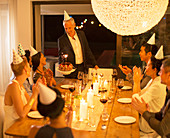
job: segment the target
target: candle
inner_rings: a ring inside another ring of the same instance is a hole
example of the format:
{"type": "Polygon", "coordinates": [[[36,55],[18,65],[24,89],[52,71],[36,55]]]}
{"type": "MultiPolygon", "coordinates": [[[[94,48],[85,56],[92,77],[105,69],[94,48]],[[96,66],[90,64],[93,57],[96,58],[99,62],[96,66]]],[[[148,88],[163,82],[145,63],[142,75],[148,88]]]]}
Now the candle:
{"type": "Polygon", "coordinates": [[[104,82],[104,87],[107,91],[108,87],[108,83],[106,79],[104,82]]]}
{"type": "Polygon", "coordinates": [[[83,98],[82,99],[80,102],[80,121],[82,121],[87,118],[87,104],[83,98]]]}
{"type": "Polygon", "coordinates": [[[93,89],[94,95],[98,95],[99,85],[98,81],[97,83],[96,81],[93,85],[93,89]]]}
{"type": "Polygon", "coordinates": [[[87,94],[87,102],[89,107],[92,107],[93,105],[93,100],[94,92],[93,94],[92,89],[89,89],[88,93],[87,94]]]}
{"type": "Polygon", "coordinates": [[[68,54],[64,54],[63,56],[64,58],[64,62],[68,62],[67,61],[68,54]]]}

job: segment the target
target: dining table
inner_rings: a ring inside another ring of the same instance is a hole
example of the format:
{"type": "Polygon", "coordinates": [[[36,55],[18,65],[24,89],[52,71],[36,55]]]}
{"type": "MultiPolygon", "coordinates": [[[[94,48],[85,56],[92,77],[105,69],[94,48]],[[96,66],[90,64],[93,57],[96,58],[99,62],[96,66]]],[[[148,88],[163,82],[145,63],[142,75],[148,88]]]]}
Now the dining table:
{"type": "MultiPolygon", "coordinates": [[[[73,134],[75,138],[84,138],[82,137],[91,138],[116,138],[114,137],[121,138],[138,138],[140,137],[139,132],[139,114],[136,110],[132,108],[131,103],[122,103],[118,101],[118,99],[123,98],[131,98],[132,96],[132,89],[126,89],[119,91],[117,87],[115,87],[112,91],[110,101],[106,103],[107,105],[107,110],[109,117],[110,118],[106,121],[102,121],[101,113],[99,109],[98,111],[98,115],[96,112],[96,119],[98,116],[99,120],[97,124],[96,128],[91,131],[87,128],[83,129],[78,129],[80,128],[76,127],[75,123],[72,123],[72,126],[71,126],[73,134]],[[116,123],[115,118],[120,116],[130,116],[136,118],[135,122],[131,123],[116,123]],[[104,125],[105,127],[102,126],[104,125]]],[[[37,125],[42,126],[48,123],[48,120],[43,118],[39,119],[33,118],[26,116],[27,117],[16,120],[14,124],[13,124],[6,130],[5,134],[11,136],[24,137],[28,137],[30,129],[32,125],[37,125]]],[[[65,85],[71,85],[77,81],[76,79],[72,79],[64,78],[55,86],[62,94],[67,93],[71,92],[69,91],[71,90],[63,88],[60,86],[65,85]]],[[[85,100],[86,99],[88,90],[89,89],[91,85],[91,81],[89,81],[87,85],[83,88],[82,93],[82,98],[83,96],[85,100]]],[[[98,102],[93,109],[97,109],[102,108],[102,103],[100,107],[98,102]]],[[[125,81],[125,85],[128,86],[133,86],[127,81],[125,81]]],[[[93,96],[97,98],[95,99],[100,99],[98,94],[97,96],[93,96]]]]}

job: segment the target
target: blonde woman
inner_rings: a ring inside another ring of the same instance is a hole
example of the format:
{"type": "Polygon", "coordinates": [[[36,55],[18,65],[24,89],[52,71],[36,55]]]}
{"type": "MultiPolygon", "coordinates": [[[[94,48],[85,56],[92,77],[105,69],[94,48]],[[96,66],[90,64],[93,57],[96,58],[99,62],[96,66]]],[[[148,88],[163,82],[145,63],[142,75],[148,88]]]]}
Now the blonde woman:
{"type": "MultiPolygon", "coordinates": [[[[23,85],[24,81],[25,83],[26,78],[30,77],[30,73],[31,69],[28,62],[27,63],[27,59],[25,58],[22,59],[14,50],[13,53],[13,62],[11,63],[11,67],[15,77],[9,84],[6,90],[4,101],[5,118],[4,123],[4,134],[7,128],[8,129],[12,124],[13,124],[15,120],[20,118],[24,118],[30,110],[36,110],[37,101],[37,97],[39,92],[37,84],[33,85],[33,92],[31,97],[30,98],[23,85]]],[[[4,138],[6,138],[10,136],[4,135],[4,138]]]]}

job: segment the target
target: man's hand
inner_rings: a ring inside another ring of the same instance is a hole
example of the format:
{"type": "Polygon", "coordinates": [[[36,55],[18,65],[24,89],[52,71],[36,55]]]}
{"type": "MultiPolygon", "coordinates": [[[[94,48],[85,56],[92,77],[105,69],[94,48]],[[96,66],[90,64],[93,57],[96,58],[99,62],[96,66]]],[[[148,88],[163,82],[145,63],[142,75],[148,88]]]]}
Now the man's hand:
{"type": "Polygon", "coordinates": [[[132,71],[132,70],[126,66],[123,66],[119,64],[119,67],[124,74],[126,75],[133,72],[132,71]]]}
{"type": "Polygon", "coordinates": [[[140,101],[139,99],[135,97],[133,98],[132,99],[132,103],[131,103],[133,108],[138,111],[141,115],[146,111],[148,110],[146,109],[150,108],[148,106],[143,99],[142,97],[140,101]]]}

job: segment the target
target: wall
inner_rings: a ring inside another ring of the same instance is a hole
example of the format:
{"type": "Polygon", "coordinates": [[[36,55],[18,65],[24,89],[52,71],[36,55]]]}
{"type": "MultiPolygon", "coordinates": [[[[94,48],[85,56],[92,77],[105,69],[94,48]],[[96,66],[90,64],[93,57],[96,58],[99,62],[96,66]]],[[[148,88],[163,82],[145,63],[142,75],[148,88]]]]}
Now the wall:
{"type": "MultiPolygon", "coordinates": [[[[33,45],[33,32],[31,31],[33,31],[32,27],[33,29],[32,21],[33,23],[32,18],[33,20],[32,11],[32,2],[35,1],[62,1],[60,0],[17,0],[17,28],[18,38],[17,43],[19,43],[19,42],[23,45],[24,49],[29,49],[30,45],[33,45]]],[[[73,0],[76,1],[91,1],[89,0],[73,0]]],[[[72,0],[62,0],[63,2],[66,1],[74,1],[72,0]]],[[[168,9],[167,13],[170,13],[170,10],[168,9]]],[[[167,43],[168,47],[169,47],[169,42],[167,43]]],[[[169,18],[168,19],[168,25],[169,23],[169,18]]],[[[44,9],[46,8],[44,7],[43,7],[44,9]]],[[[167,16],[168,18],[169,16],[169,15],[167,16]]],[[[169,36],[168,37],[169,39],[169,36]]]]}
{"type": "MultiPolygon", "coordinates": [[[[33,20],[31,19],[33,19],[32,8],[32,2],[35,1],[73,1],[71,0],[17,0],[17,31],[18,39],[16,43],[18,44],[20,42],[22,45],[24,49],[29,49],[30,45],[34,46],[33,45],[33,23],[32,25],[33,20]]],[[[81,1],[91,1],[89,0],[76,0],[80,2],[81,1]]],[[[17,46],[16,47],[17,49],[17,46]]]]}
{"type": "MultiPolygon", "coordinates": [[[[16,20],[17,24],[17,34],[18,36],[17,43],[21,43],[24,49],[29,49],[29,48],[31,44],[31,36],[32,24],[31,26],[32,20],[32,5],[30,1],[31,0],[17,0],[17,16],[16,20]]],[[[16,47],[17,49],[17,46],[16,47]]]]}

